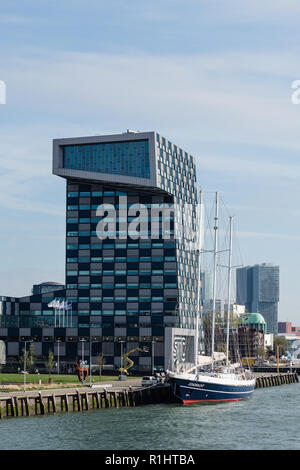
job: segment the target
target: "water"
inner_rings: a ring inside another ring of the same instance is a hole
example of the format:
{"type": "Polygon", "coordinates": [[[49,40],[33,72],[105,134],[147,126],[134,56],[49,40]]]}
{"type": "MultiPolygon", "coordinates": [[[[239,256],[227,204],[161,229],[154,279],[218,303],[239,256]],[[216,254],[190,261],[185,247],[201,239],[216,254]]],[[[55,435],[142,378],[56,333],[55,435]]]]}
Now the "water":
{"type": "Polygon", "coordinates": [[[257,389],[252,398],[241,402],[222,403],[215,405],[195,405],[189,406],[173,405],[151,405],[133,408],[92,410],[87,412],[30,417],[8,418],[0,421],[0,430],[1,434],[0,449],[34,450],[195,450],[300,450],[300,383],[264,389],[257,389]]]}

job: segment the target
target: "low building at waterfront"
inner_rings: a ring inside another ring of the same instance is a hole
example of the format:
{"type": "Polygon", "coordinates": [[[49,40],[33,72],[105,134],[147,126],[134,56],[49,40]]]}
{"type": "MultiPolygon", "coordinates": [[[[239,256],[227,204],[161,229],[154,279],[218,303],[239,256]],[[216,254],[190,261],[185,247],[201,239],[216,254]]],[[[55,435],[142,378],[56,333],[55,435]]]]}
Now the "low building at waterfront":
{"type": "Polygon", "coordinates": [[[65,286],[63,284],[56,282],[49,281],[47,282],[43,282],[38,284],[34,284],[32,288],[32,293],[33,295],[40,294],[53,291],[56,290],[61,290],[65,289],[65,286]]]}

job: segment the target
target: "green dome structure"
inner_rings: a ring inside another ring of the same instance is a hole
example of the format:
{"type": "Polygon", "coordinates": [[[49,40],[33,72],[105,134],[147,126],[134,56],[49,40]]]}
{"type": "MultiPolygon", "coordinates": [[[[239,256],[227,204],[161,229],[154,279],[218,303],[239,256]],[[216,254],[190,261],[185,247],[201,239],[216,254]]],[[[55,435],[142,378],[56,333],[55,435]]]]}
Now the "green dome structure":
{"type": "Polygon", "coordinates": [[[266,323],[264,317],[259,313],[248,313],[242,315],[240,320],[242,325],[246,325],[253,329],[265,331],[263,332],[266,333],[266,323]]]}

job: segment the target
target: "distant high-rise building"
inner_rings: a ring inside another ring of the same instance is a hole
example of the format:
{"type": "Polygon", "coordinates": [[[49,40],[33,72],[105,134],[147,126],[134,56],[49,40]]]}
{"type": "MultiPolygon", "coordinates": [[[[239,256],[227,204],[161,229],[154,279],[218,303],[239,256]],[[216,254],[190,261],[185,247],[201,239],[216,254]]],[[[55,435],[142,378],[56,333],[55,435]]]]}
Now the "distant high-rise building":
{"type": "Polygon", "coordinates": [[[278,322],[278,333],[286,333],[291,334],[292,332],[292,323],[290,322],[278,322]]]}
{"type": "MultiPolygon", "coordinates": [[[[203,314],[206,315],[211,315],[213,311],[213,299],[203,300],[203,314]]],[[[216,313],[219,314],[223,313],[222,302],[222,300],[220,299],[216,299],[215,306],[216,313]]]]}
{"type": "Polygon", "coordinates": [[[206,270],[205,271],[201,271],[201,296],[203,301],[207,301],[212,299],[213,297],[213,288],[212,277],[212,273],[206,270]]]}
{"type": "Polygon", "coordinates": [[[236,274],[236,301],[240,304],[244,304],[247,312],[258,312],[263,315],[267,325],[267,333],[272,333],[277,335],[278,331],[278,313],[279,291],[279,266],[275,266],[271,264],[264,263],[262,264],[253,266],[249,266],[242,268],[238,268],[236,274]]]}

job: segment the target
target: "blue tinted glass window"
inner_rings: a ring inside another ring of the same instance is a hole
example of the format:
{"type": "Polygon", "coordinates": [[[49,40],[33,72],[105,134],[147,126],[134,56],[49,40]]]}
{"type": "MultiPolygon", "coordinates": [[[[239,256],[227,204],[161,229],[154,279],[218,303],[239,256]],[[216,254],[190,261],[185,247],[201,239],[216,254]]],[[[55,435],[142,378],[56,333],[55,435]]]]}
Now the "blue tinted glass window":
{"type": "Polygon", "coordinates": [[[149,147],[148,140],[134,141],[122,142],[76,145],[64,146],[64,168],[110,174],[117,174],[136,177],[150,178],[149,147]]]}

